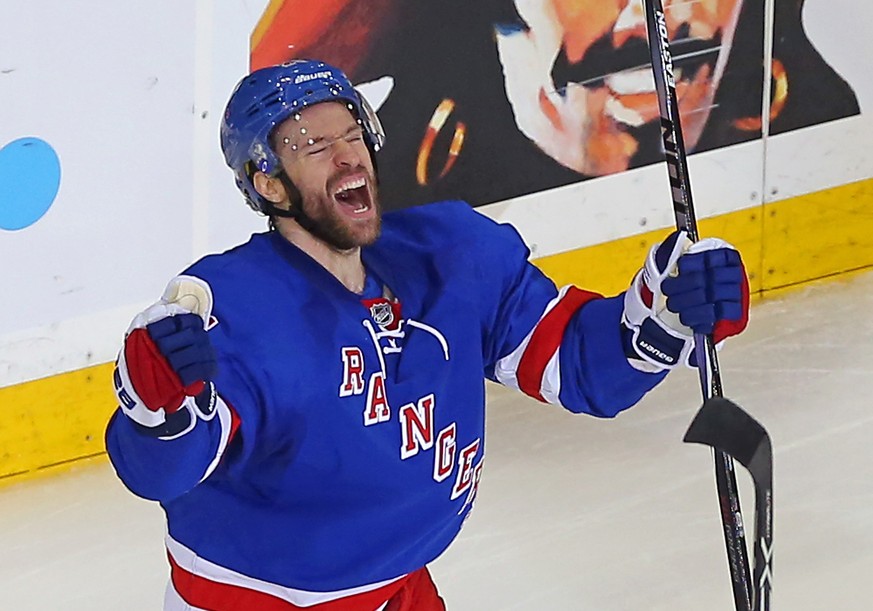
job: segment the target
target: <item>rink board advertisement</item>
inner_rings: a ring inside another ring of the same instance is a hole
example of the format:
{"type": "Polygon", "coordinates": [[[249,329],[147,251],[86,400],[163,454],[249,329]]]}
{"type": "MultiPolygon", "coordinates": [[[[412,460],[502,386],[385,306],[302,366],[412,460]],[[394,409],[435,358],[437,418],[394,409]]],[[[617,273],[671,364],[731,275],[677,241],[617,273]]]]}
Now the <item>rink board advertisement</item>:
{"type": "MultiPolygon", "coordinates": [[[[112,407],[110,366],[131,317],[161,294],[166,281],[196,257],[237,244],[266,223],[245,206],[221,157],[216,132],[230,90],[248,69],[300,57],[318,57],[341,65],[377,109],[388,136],[379,160],[385,207],[400,208],[447,197],[461,197],[495,220],[514,223],[530,246],[534,260],[560,284],[571,282],[607,293],[623,290],[651,243],[664,236],[673,221],[659,140],[641,4],[587,0],[503,0],[402,2],[398,0],[284,0],[220,3],[198,0],[183,6],[164,0],[137,6],[105,2],[88,20],[66,2],[33,3],[5,17],[0,32],[0,181],[0,272],[7,297],[0,304],[0,459],[0,478],[103,452],[102,431],[112,407]]],[[[664,2],[679,75],[678,89],[692,182],[703,234],[724,236],[742,249],[757,293],[873,264],[873,162],[868,151],[873,138],[873,80],[865,69],[872,42],[855,34],[857,23],[873,23],[873,7],[841,0],[780,0],[770,4],[739,0],[664,2]]]]}
{"type": "MultiPolygon", "coordinates": [[[[592,0],[493,0],[410,3],[399,0],[342,0],[320,3],[303,0],[276,0],[266,9],[252,37],[252,68],[313,56],[342,67],[373,99],[391,141],[381,158],[389,170],[381,180],[387,206],[400,207],[461,196],[476,207],[656,163],[662,159],[658,108],[641,4],[592,0]],[[357,24],[351,37],[344,24],[357,24]]],[[[686,145],[689,153],[709,151],[760,139],[764,68],[764,4],[745,0],[714,0],[697,2],[664,2],[686,145]]],[[[776,6],[769,133],[778,134],[860,113],[854,92],[803,35],[800,2],[779,2],[776,6]]]]}

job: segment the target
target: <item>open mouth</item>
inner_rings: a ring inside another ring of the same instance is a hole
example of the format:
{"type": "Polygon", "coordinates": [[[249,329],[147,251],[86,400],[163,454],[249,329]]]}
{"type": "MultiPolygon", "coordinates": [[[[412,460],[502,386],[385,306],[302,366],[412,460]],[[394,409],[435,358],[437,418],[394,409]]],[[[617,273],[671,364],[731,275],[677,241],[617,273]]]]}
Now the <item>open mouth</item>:
{"type": "Polygon", "coordinates": [[[338,185],[333,189],[333,197],[343,212],[352,218],[369,216],[367,213],[372,211],[373,207],[366,178],[362,176],[343,178],[338,185]]]}
{"type": "MultiPolygon", "coordinates": [[[[570,63],[563,48],[555,60],[551,74],[556,90],[560,91],[571,82],[589,88],[603,87],[608,79],[620,78],[624,75],[646,72],[651,73],[651,58],[646,41],[639,38],[632,38],[617,48],[613,47],[612,36],[605,36],[593,44],[578,63],[570,63]]],[[[691,37],[686,24],[676,34],[670,45],[675,68],[689,76],[694,75],[703,64],[714,64],[722,44],[720,32],[713,39],[703,40],[691,37]]]]}
{"type": "MultiPolygon", "coordinates": [[[[556,60],[551,73],[556,91],[561,92],[571,84],[583,87],[591,91],[604,90],[609,93],[603,112],[625,126],[638,127],[658,117],[658,104],[647,44],[644,40],[637,38],[631,39],[618,48],[613,47],[611,38],[605,37],[593,45],[579,62],[570,64],[563,49],[556,60]]],[[[702,40],[689,37],[687,27],[677,33],[678,38],[671,43],[674,60],[677,97],[681,100],[692,85],[700,85],[699,80],[707,78],[711,75],[721,47],[720,34],[711,40],[702,40]]]]}

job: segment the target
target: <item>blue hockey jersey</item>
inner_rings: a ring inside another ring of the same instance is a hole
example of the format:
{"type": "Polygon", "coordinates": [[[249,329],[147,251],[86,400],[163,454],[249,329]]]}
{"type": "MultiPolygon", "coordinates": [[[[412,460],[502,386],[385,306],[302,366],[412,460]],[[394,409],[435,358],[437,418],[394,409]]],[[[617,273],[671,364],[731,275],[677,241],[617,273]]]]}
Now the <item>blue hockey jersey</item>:
{"type": "Polygon", "coordinates": [[[107,429],[107,448],[118,475],[135,494],[159,501],[167,513],[169,551],[175,581],[206,579],[224,586],[239,586],[299,606],[380,590],[437,558],[457,535],[472,506],[485,452],[485,378],[491,379],[572,411],[610,417],[635,403],[664,377],[637,371],[628,364],[620,340],[621,297],[606,298],[571,287],[560,290],[528,261],[529,252],[514,228],[491,221],[460,202],[445,202],[384,214],[382,237],[361,253],[369,275],[379,278],[400,301],[400,320],[389,324],[390,313],[369,309],[326,270],[276,232],[257,234],[236,249],[203,258],[183,273],[206,281],[214,297],[214,324],[208,333],[220,358],[214,385],[220,398],[219,416],[172,440],[144,436],[119,410],[107,429]]]}

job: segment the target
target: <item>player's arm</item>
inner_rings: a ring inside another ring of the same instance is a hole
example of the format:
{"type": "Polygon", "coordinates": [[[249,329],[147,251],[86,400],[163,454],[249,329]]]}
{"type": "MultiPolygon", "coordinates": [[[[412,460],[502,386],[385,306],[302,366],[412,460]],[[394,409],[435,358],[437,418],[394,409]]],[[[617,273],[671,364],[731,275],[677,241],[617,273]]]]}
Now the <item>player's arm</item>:
{"type": "Polygon", "coordinates": [[[119,406],[107,427],[106,442],[109,456],[119,476],[128,488],[136,494],[149,499],[164,501],[180,496],[208,477],[216,467],[235,432],[239,422],[234,410],[223,398],[213,382],[217,372],[216,354],[205,327],[212,310],[211,292],[206,282],[191,276],[180,276],[172,280],[161,300],[135,317],[127,333],[116,363],[113,379],[119,406]]]}
{"type": "Polygon", "coordinates": [[[748,308],[748,285],[737,251],[722,242],[704,241],[685,254],[686,238],[673,237],[653,248],[643,269],[626,292],[610,299],[569,286],[560,291],[526,260],[526,249],[520,254],[518,246],[510,246],[504,251],[502,302],[496,322],[492,354],[496,355],[489,377],[543,401],[559,404],[572,411],[610,417],[638,402],[675,365],[686,362],[693,346],[693,330],[710,333],[715,327],[717,340],[740,332],[745,325],[748,308]],[[648,293],[658,294],[654,303],[648,293]]]}

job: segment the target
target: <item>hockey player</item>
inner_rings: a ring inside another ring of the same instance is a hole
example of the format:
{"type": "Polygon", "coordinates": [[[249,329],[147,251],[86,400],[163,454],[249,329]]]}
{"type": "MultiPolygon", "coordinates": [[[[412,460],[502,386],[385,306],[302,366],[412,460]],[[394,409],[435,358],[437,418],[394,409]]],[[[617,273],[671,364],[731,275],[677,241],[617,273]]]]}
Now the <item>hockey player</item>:
{"type": "Polygon", "coordinates": [[[514,229],[491,221],[461,202],[442,202],[381,215],[375,157],[385,138],[375,114],[339,69],[319,62],[299,60],[254,72],[242,80],[229,100],[220,132],[224,155],[248,204],[270,218],[270,230],[225,253],[205,257],[171,280],[163,297],[133,320],[118,357],[114,380],[120,406],[107,427],[107,449],[120,479],[138,496],[159,501],[167,514],[170,575],[165,610],[431,611],[445,609],[426,567],[452,543],[472,507],[483,463],[486,377],[574,412],[609,418],[639,401],[672,368],[689,361],[695,330],[722,339],[746,327],[749,290],[739,254],[726,243],[708,239],[692,245],[678,232],[653,249],[626,293],[608,298],[570,286],[560,290],[528,261],[529,252],[514,229]]]}

